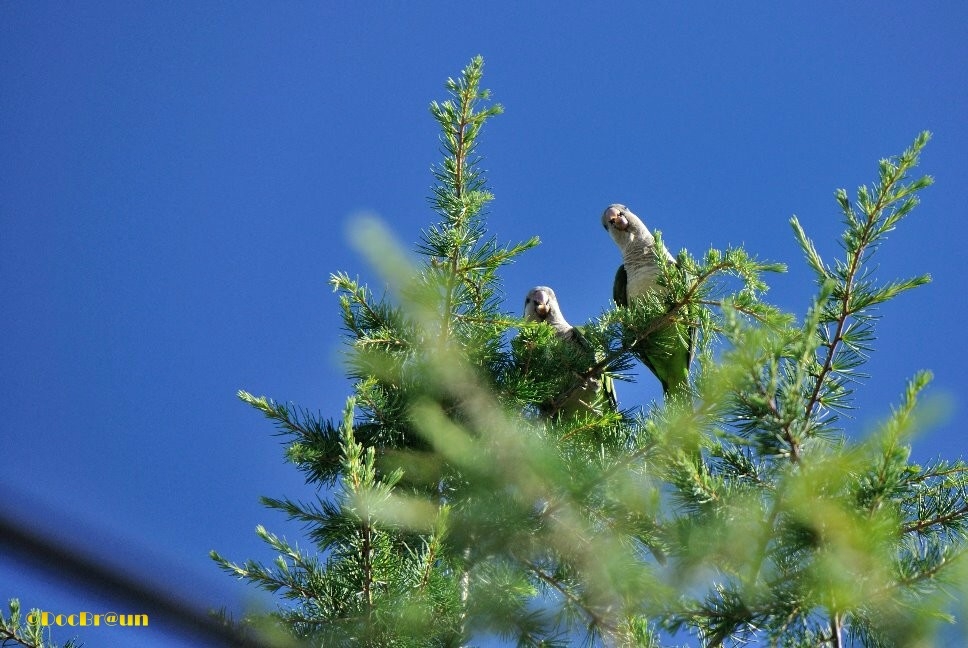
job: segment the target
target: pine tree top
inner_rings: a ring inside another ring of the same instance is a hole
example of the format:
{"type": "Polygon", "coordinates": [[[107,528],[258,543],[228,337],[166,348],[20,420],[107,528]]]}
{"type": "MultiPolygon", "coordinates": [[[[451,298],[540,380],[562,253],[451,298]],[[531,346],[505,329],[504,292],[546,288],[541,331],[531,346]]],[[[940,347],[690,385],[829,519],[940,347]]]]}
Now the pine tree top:
{"type": "Polygon", "coordinates": [[[491,633],[526,646],[571,645],[578,635],[600,645],[658,646],[670,637],[695,636],[704,645],[914,645],[927,640],[947,610],[946,588],[960,573],[968,528],[968,467],[962,462],[910,463],[910,441],[919,419],[918,397],[930,380],[927,372],[912,377],[898,404],[879,427],[861,440],[845,436],[839,416],[850,408],[875,342],[876,307],[928,281],[927,275],[883,282],[871,260],[889,233],[911,215],[929,177],[910,178],[929,136],[921,133],[907,152],[879,164],[877,181],[850,200],[843,189],[835,197],[843,215],[842,258],[826,261],[795,217],[792,229],[816,278],[817,294],[798,317],[765,302],[766,276],[784,268],[734,247],[660,261],[659,289],[625,307],[606,306],[597,319],[581,324],[582,345],[571,344],[545,324],[524,321],[506,306],[498,270],[537,244],[537,239],[502,246],[486,229],[489,193],[477,150],[484,125],[502,110],[480,86],[484,63],[479,56],[446,85],[448,99],[430,105],[440,129],[441,162],[434,167],[430,203],[436,220],[423,231],[412,260],[376,221],[362,224],[355,241],[386,280],[377,292],[343,272],[333,276],[347,338],[346,369],[356,384],[341,418],[330,419],[244,391],[239,396],[273,420],[287,440],[287,456],[316,489],[310,501],[265,499],[266,505],[301,523],[314,548],[302,548],[260,527],[259,534],[280,556],[272,565],[215,558],[227,572],[280,594],[284,601],[274,618],[288,634],[322,645],[461,646],[491,633]],[[674,342],[656,332],[698,329],[699,352],[689,391],[653,405],[590,409],[560,417],[547,408],[603,374],[625,380],[638,352],[674,342]]]}

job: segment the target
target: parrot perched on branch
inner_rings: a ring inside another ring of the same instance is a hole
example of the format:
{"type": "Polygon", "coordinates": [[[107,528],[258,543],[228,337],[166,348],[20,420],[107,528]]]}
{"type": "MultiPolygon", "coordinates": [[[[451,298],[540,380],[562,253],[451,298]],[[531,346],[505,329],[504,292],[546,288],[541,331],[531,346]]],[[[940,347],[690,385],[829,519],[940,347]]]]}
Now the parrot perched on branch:
{"type": "MultiPolygon", "coordinates": [[[[612,377],[603,370],[599,370],[586,377],[582,374],[578,375],[564,393],[552,403],[542,405],[543,413],[552,415],[562,413],[573,416],[580,413],[592,413],[601,414],[600,406],[605,403],[614,410],[617,406],[617,399],[612,377]]],[[[563,316],[556,295],[550,287],[538,286],[528,292],[525,300],[524,317],[527,321],[544,322],[554,329],[558,338],[572,345],[586,356],[588,365],[578,370],[584,372],[593,368],[594,364],[601,359],[577,327],[572,326],[563,316]]]]}
{"type": "MultiPolygon", "coordinates": [[[[662,272],[657,255],[662,253],[666,262],[675,265],[677,260],[662,246],[659,250],[655,238],[642,221],[623,204],[612,204],[602,214],[601,223],[621,251],[623,263],[618,267],[613,286],[613,300],[621,307],[627,307],[637,300],[662,288],[658,281],[662,272]]],[[[695,326],[683,331],[683,324],[676,321],[675,314],[669,323],[644,335],[644,339],[637,343],[633,352],[652,372],[660,380],[665,395],[688,388],[689,367],[693,358],[696,334],[695,326]]]]}

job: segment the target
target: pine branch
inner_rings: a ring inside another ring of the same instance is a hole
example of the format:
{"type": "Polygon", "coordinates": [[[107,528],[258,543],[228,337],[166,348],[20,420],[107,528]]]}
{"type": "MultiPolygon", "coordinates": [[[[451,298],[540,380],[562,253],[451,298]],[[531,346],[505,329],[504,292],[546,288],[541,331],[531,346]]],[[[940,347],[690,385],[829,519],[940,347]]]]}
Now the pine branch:
{"type": "Polygon", "coordinates": [[[219,565],[223,570],[236,577],[247,581],[266,591],[275,592],[287,589],[286,598],[306,600],[314,600],[319,596],[315,590],[303,585],[291,575],[288,569],[275,572],[253,561],[248,561],[242,565],[232,562],[214,551],[209,554],[219,565]]]}
{"type": "Polygon", "coordinates": [[[925,132],[920,134],[911,147],[901,155],[897,163],[882,159],[880,166],[880,180],[873,201],[868,190],[865,186],[859,190],[858,203],[864,213],[863,220],[859,219],[850,204],[845,189],[838,190],[837,197],[848,225],[843,239],[849,256],[845,264],[838,264],[838,272],[833,273],[824,266],[815,248],[806,236],[795,217],[791,223],[810,264],[823,280],[838,278],[838,288],[833,297],[836,303],[836,315],[832,318],[833,332],[822,346],[827,350],[811,394],[806,404],[806,417],[810,418],[819,403],[829,375],[836,370],[835,359],[842,344],[846,341],[845,334],[850,318],[860,315],[873,305],[890,299],[904,291],[928,282],[927,276],[888,285],[867,299],[859,299],[861,274],[864,264],[887,232],[917,204],[913,194],[930,185],[932,180],[926,176],[905,185],[908,171],[917,165],[920,152],[930,138],[930,134],[925,132]],[[899,203],[892,213],[884,213],[892,206],[899,203]]]}
{"type": "Polygon", "coordinates": [[[968,521],[968,502],[957,509],[945,514],[922,520],[906,525],[901,528],[902,533],[906,534],[911,533],[919,533],[934,526],[947,527],[951,522],[960,521],[968,521]]]}
{"type": "Polygon", "coordinates": [[[588,629],[596,628],[601,631],[613,633],[618,631],[618,626],[596,611],[589,606],[565,584],[531,561],[518,559],[539,580],[556,591],[572,606],[583,614],[587,620],[588,629]]]}
{"type": "Polygon", "coordinates": [[[833,648],[842,648],[842,638],[841,633],[842,623],[840,615],[835,613],[836,614],[831,615],[830,626],[830,643],[833,648]]]}
{"type": "Polygon", "coordinates": [[[422,592],[426,591],[433,572],[444,548],[443,543],[447,533],[450,511],[450,507],[445,504],[439,508],[434,530],[430,538],[426,543],[426,550],[422,558],[422,564],[419,569],[420,575],[418,590],[422,592]]]}
{"type": "MultiPolygon", "coordinates": [[[[25,617],[22,613],[19,599],[13,598],[8,601],[9,619],[0,610],[0,646],[9,646],[18,645],[24,648],[59,648],[56,644],[49,639],[49,628],[45,639],[45,632],[39,616],[41,611],[33,608],[25,617]]],[[[79,648],[78,644],[72,639],[65,643],[63,648],[79,648]]]]}
{"type": "Polygon", "coordinates": [[[498,104],[477,112],[478,103],[490,97],[488,91],[479,89],[479,85],[483,70],[483,60],[479,55],[465,68],[459,80],[448,79],[447,86],[454,99],[440,104],[432,102],[431,111],[443,129],[442,139],[447,153],[443,168],[434,172],[441,184],[435,191],[435,206],[454,231],[455,236],[445,237],[450,240],[442,244],[428,235],[427,247],[435,252],[434,264],[440,263],[437,258],[443,257],[442,261],[448,269],[444,279],[443,314],[440,343],[445,346],[451,335],[449,314],[455,311],[456,291],[460,282],[464,240],[471,232],[471,221],[491,195],[478,189],[477,175],[472,169],[473,162],[469,158],[475,148],[477,134],[486,119],[501,112],[502,108],[498,104]]]}

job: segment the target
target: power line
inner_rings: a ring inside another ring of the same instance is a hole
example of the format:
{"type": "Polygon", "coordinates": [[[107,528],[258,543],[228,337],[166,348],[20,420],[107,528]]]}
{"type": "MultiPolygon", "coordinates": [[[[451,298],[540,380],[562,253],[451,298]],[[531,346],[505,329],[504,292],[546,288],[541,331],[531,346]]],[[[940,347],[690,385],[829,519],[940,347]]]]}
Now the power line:
{"type": "Polygon", "coordinates": [[[64,543],[51,538],[0,511],[0,544],[31,564],[62,579],[76,582],[86,588],[119,598],[166,620],[183,632],[204,641],[209,645],[253,648],[270,646],[234,624],[156,587],[146,584],[99,561],[64,543]]]}

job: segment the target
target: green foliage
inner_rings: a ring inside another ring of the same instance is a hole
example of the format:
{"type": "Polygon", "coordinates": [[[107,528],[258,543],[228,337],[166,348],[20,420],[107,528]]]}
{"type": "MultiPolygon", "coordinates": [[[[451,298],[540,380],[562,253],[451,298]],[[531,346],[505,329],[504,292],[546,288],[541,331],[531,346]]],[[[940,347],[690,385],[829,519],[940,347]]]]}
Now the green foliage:
{"type": "Polygon", "coordinates": [[[372,646],[447,646],[454,630],[446,621],[454,618],[453,581],[439,577],[438,562],[447,559],[442,547],[448,531],[448,508],[445,504],[427,513],[434,518],[431,527],[420,537],[401,531],[414,519],[390,510],[388,503],[402,472],[398,470],[384,477],[377,476],[374,446],[366,448],[354,438],[351,399],[343,422],[340,458],[341,478],[332,499],[308,503],[264,498],[265,504],[304,524],[309,536],[325,557],[305,551],[259,526],[256,533],[279,554],[273,565],[267,566],[251,561],[237,566],[213,551],[212,558],[228,571],[294,603],[278,612],[277,619],[297,637],[310,638],[317,645],[334,645],[353,636],[372,646]],[[420,620],[429,618],[438,619],[432,629],[420,620]]]}
{"type": "MultiPolygon", "coordinates": [[[[0,646],[22,646],[26,648],[58,648],[57,644],[50,639],[50,630],[41,624],[40,609],[31,609],[27,615],[23,615],[19,599],[13,598],[8,601],[9,609],[9,618],[0,611],[0,646]]],[[[72,639],[63,644],[63,648],[77,648],[81,645],[72,639]]]]}
{"type": "Polygon", "coordinates": [[[844,215],[843,258],[826,262],[795,218],[793,231],[817,277],[817,294],[800,320],[764,302],[765,273],[784,270],[739,248],[713,249],[697,258],[682,250],[675,263],[662,263],[661,291],[626,308],[610,309],[582,327],[593,352],[562,344],[547,325],[526,323],[504,311],[498,270],[538,242],[501,246],[486,232],[484,210],[491,197],[475,156],[482,125],[500,110],[480,87],[482,60],[477,57],[447,89],[451,98],[430,108],[441,127],[443,162],[434,168],[433,208],[439,220],[422,233],[415,265],[375,221],[359,225],[355,242],[387,280],[381,296],[344,273],[333,275],[348,339],[347,372],[356,382],[342,419],[336,422],[243,391],[239,396],[271,419],[288,441],[287,456],[319,491],[311,502],[266,498],[266,505],[301,523],[313,548],[300,548],[259,526],[258,533],[279,556],[274,564],[235,563],[212,553],[224,570],[281,596],[274,621],[292,637],[309,645],[466,646],[491,633],[523,646],[610,645],[650,647],[691,636],[709,646],[757,641],[776,646],[926,645],[949,610],[946,596],[962,571],[968,520],[968,464],[943,460],[923,466],[910,463],[910,439],[923,413],[917,402],[930,374],[913,377],[895,409],[866,438],[849,438],[837,417],[849,407],[874,341],[876,307],[927,281],[927,277],[885,282],[876,277],[870,260],[891,230],[910,214],[929,179],[909,179],[928,136],[922,135],[898,158],[881,162],[878,180],[851,203],[843,190],[836,197],[844,215]],[[673,331],[699,330],[700,347],[690,395],[655,405],[566,417],[543,416],[544,406],[604,371],[624,379],[635,358],[671,322],[673,331]]]}

